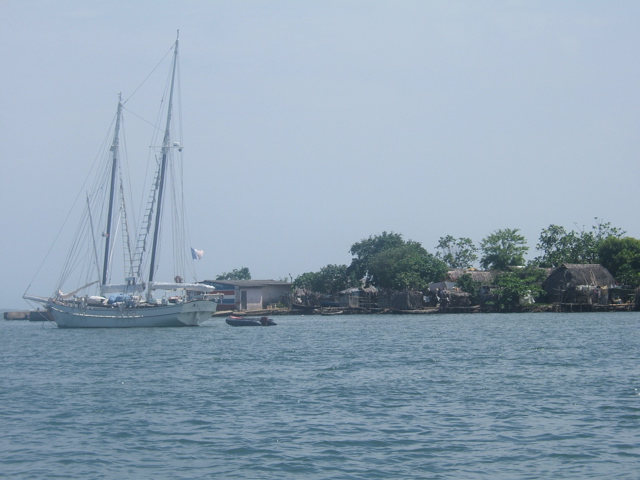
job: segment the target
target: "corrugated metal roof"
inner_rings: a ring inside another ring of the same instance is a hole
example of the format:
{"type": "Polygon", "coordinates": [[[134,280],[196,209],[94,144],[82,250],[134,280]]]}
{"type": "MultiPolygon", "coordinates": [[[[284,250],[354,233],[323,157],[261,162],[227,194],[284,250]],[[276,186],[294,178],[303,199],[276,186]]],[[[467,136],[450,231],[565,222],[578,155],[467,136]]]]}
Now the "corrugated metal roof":
{"type": "Polygon", "coordinates": [[[204,280],[203,283],[208,284],[221,284],[235,287],[248,288],[258,288],[266,286],[286,286],[290,287],[292,283],[283,281],[269,280],[204,280]]]}

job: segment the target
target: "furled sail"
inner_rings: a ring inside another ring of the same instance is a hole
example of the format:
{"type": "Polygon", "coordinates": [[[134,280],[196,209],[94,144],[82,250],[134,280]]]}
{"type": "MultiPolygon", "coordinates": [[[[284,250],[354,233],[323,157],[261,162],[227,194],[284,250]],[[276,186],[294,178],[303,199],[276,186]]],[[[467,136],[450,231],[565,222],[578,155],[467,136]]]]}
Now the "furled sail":
{"type": "Polygon", "coordinates": [[[60,299],[67,299],[72,297],[76,294],[84,289],[89,287],[97,283],[99,281],[95,281],[78,288],[71,292],[65,294],[60,290],[57,291],[56,297],[60,299]]]}

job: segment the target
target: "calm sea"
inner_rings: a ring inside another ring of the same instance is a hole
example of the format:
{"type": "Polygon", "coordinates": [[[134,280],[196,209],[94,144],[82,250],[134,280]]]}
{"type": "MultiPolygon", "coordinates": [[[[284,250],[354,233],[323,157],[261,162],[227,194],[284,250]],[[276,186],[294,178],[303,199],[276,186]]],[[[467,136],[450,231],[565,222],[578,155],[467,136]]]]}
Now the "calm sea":
{"type": "Polygon", "coordinates": [[[240,479],[639,479],[640,472],[640,313],[565,314],[295,317],[277,317],[278,327],[233,328],[218,318],[197,329],[59,330],[48,324],[0,321],[0,476],[15,479],[201,479],[205,478],[240,479]]]}

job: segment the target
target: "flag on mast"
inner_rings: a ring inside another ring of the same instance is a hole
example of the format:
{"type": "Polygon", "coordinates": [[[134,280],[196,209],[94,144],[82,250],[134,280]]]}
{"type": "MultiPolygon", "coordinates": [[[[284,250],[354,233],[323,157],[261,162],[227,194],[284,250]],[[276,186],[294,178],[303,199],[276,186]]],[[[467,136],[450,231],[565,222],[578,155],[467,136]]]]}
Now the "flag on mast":
{"type": "Polygon", "coordinates": [[[198,260],[202,258],[204,253],[204,251],[202,250],[197,250],[192,247],[191,246],[191,251],[192,257],[194,260],[198,260]]]}

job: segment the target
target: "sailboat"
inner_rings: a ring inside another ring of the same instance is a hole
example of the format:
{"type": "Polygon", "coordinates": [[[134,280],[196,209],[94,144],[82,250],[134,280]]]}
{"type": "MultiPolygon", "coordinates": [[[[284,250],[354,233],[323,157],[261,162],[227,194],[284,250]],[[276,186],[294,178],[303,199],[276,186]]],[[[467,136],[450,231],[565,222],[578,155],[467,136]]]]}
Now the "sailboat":
{"type": "MultiPolygon", "coordinates": [[[[181,148],[179,142],[172,141],[172,120],[174,92],[178,59],[179,34],[172,48],[173,52],[169,75],[170,79],[166,107],[166,121],[161,146],[157,149],[155,175],[135,247],[131,245],[123,192],[122,170],[120,166],[120,133],[123,111],[122,95],[119,96],[113,138],[106,156],[107,165],[104,171],[111,174],[103,175],[105,185],[98,188],[108,199],[102,207],[106,212],[100,216],[107,220],[103,226],[94,226],[94,216],[91,212],[92,203],[101,203],[87,195],[87,218],[83,224],[94,244],[86,249],[92,266],[82,278],[85,284],[69,293],[62,293],[62,279],[50,297],[35,296],[25,293],[22,298],[43,304],[50,319],[60,328],[178,327],[183,326],[197,326],[215,313],[222,297],[212,286],[196,282],[185,282],[182,274],[176,274],[173,282],[157,282],[155,277],[159,264],[163,208],[166,199],[170,173],[176,171],[171,162],[181,148]],[[119,249],[124,259],[122,270],[125,281],[114,284],[110,282],[116,236],[125,244],[119,249]],[[157,292],[164,292],[160,298],[156,298],[157,292]],[[149,256],[147,252],[149,242],[151,247],[149,256]],[[98,256],[101,249],[101,262],[98,256]]],[[[79,250],[78,242],[74,242],[73,250],[79,250]]],[[[66,271],[75,271],[76,267],[67,267],[66,271]]],[[[191,248],[200,256],[201,252],[191,248]]],[[[185,253],[184,258],[191,257],[185,253]]]]}

